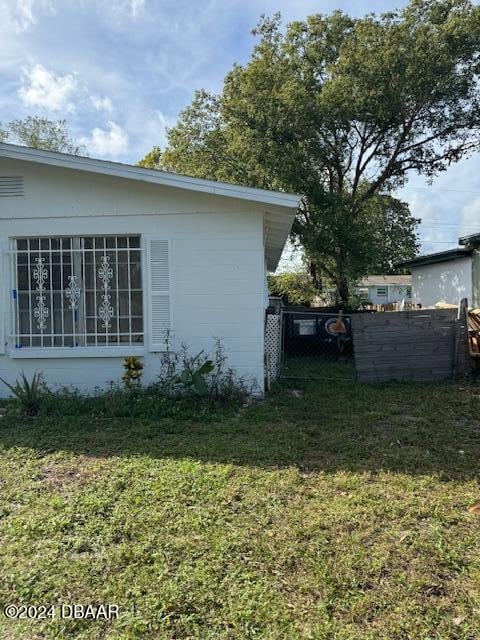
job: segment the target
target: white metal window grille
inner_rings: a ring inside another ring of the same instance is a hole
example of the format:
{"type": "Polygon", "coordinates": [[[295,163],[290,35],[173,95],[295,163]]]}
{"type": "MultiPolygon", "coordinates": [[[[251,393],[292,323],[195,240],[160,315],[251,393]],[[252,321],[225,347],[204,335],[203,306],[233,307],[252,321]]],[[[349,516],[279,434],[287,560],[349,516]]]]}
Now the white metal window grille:
{"type": "Polygon", "coordinates": [[[143,304],[140,236],[116,236],[92,237],[17,238],[12,255],[12,271],[14,278],[12,292],[14,343],[16,348],[43,347],[103,347],[111,345],[129,345],[138,346],[143,344],[143,304]]]}

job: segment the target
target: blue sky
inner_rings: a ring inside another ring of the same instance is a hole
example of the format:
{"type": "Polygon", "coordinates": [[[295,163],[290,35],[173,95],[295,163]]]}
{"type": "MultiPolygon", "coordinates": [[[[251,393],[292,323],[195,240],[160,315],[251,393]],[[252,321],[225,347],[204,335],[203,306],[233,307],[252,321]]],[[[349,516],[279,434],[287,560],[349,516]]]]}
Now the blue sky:
{"type": "MultiPolygon", "coordinates": [[[[202,0],[74,0],[0,0],[0,122],[35,114],[67,119],[75,137],[87,147],[91,156],[136,163],[153,145],[165,143],[165,128],[174,124],[179,111],[189,103],[196,88],[220,91],[223,78],[234,62],[246,62],[254,42],[250,32],[262,13],[271,14],[279,10],[286,21],[338,8],[353,14],[393,9],[403,2],[387,0],[356,1],[336,0],[202,0]]],[[[456,165],[429,185],[413,175],[408,185],[399,195],[410,203],[412,212],[421,219],[422,252],[438,251],[454,246],[459,235],[480,231],[480,159],[479,155],[456,165]]]]}

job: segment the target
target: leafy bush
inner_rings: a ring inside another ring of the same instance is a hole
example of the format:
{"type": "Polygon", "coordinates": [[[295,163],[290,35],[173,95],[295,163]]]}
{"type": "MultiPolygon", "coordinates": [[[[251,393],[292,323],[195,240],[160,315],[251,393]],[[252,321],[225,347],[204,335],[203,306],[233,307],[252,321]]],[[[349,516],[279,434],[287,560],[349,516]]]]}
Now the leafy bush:
{"type": "Polygon", "coordinates": [[[178,377],[179,384],[183,385],[186,390],[191,390],[196,394],[200,396],[206,396],[209,394],[209,390],[206,378],[208,374],[212,373],[215,367],[212,361],[208,359],[206,360],[203,359],[204,354],[203,350],[195,356],[184,361],[185,368],[178,377]]]}
{"type": "Polygon", "coordinates": [[[3,380],[15,396],[15,400],[6,400],[5,407],[7,412],[14,411],[26,416],[80,416],[114,418],[125,417],[150,418],[176,418],[207,421],[216,418],[223,412],[235,411],[256,388],[236,375],[233,369],[227,367],[227,358],[221,340],[216,340],[214,352],[210,358],[203,350],[192,357],[184,344],[177,353],[171,349],[170,341],[168,337],[161,358],[160,376],[154,384],[141,387],[140,382],[143,366],[137,358],[125,358],[122,379],[123,385],[112,383],[107,390],[97,389],[94,393],[86,394],[77,389],[66,387],[54,392],[46,387],[41,374],[36,373],[30,383],[23,373],[14,387],[3,380]]]}
{"type": "Polygon", "coordinates": [[[124,366],[124,372],[122,376],[122,380],[127,388],[131,388],[140,384],[141,378],[143,374],[143,364],[138,357],[134,356],[128,356],[124,358],[123,368],[124,366]]]}
{"type": "Polygon", "coordinates": [[[95,392],[90,394],[83,394],[77,389],[64,388],[54,393],[50,393],[43,398],[39,412],[39,416],[85,416],[97,418],[178,418],[195,420],[204,419],[211,414],[211,406],[204,399],[190,397],[176,398],[166,396],[157,385],[127,389],[119,385],[112,384],[107,391],[99,389],[95,392]]]}
{"type": "Polygon", "coordinates": [[[41,404],[42,399],[48,391],[44,382],[42,372],[34,372],[31,382],[27,378],[23,372],[13,385],[1,378],[0,381],[6,385],[13,395],[20,413],[25,416],[32,417],[38,414],[41,404]]]}
{"type": "Polygon", "coordinates": [[[195,395],[207,398],[213,403],[224,403],[245,401],[247,397],[253,394],[256,386],[253,382],[249,384],[245,379],[238,377],[235,371],[227,366],[227,356],[221,340],[217,338],[212,356],[208,356],[203,350],[194,356],[190,355],[187,345],[182,344],[179,351],[172,351],[170,338],[168,334],[165,341],[165,348],[162,354],[158,386],[167,396],[172,397],[195,395]]]}
{"type": "Polygon", "coordinates": [[[319,293],[310,276],[305,270],[297,270],[268,276],[268,286],[271,295],[282,297],[287,304],[294,305],[310,306],[314,299],[319,293]]]}

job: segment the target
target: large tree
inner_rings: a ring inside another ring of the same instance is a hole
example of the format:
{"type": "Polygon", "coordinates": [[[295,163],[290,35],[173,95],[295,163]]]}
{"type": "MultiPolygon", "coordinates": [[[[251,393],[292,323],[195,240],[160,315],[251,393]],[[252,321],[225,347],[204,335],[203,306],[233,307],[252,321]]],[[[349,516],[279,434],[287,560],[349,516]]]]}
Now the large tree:
{"type": "Polygon", "coordinates": [[[28,116],[28,117],[11,121],[5,124],[0,124],[0,141],[13,143],[34,148],[66,153],[76,155],[85,154],[85,149],[82,145],[78,145],[71,136],[66,120],[50,120],[46,118],[38,116],[28,116]]]}
{"type": "Polygon", "coordinates": [[[272,19],[263,18],[254,33],[260,38],[247,65],[236,65],[227,76],[221,96],[199,91],[191,105],[181,114],[177,125],[168,132],[168,146],[163,152],[156,147],[144,160],[144,164],[205,177],[297,192],[304,196],[294,230],[303,247],[315,278],[328,277],[335,283],[340,300],[347,301],[350,282],[380,266],[412,255],[416,251],[415,224],[406,206],[391,195],[404,184],[412,171],[431,179],[456,161],[480,149],[480,7],[466,0],[412,0],[408,6],[397,12],[353,18],[340,12],[311,16],[304,22],[294,22],[282,31],[278,14],[272,19]]]}
{"type": "Polygon", "coordinates": [[[270,295],[282,297],[288,304],[295,305],[309,306],[311,304],[318,292],[315,287],[310,276],[305,270],[297,268],[296,270],[282,272],[278,274],[268,276],[268,286],[270,295]]]}

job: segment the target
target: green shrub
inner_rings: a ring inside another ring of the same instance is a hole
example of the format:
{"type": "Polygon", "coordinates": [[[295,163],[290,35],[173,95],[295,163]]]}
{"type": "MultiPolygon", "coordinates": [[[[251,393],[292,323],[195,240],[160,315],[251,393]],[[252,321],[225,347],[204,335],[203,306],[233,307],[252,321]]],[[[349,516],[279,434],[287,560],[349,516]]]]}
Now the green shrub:
{"type": "Polygon", "coordinates": [[[46,388],[41,374],[36,373],[30,383],[23,373],[14,386],[3,381],[15,395],[15,400],[6,400],[5,412],[14,411],[26,416],[83,416],[95,418],[118,418],[125,417],[148,418],[176,418],[207,421],[216,419],[225,412],[235,411],[255,391],[255,387],[236,375],[233,369],[227,367],[227,358],[221,341],[217,339],[212,357],[202,351],[191,357],[187,345],[182,345],[179,351],[173,352],[168,338],[161,359],[160,373],[156,382],[147,386],[139,385],[143,364],[136,358],[125,358],[122,379],[123,384],[112,383],[107,390],[97,389],[92,393],[86,394],[75,388],[65,387],[55,392],[46,388]]]}
{"type": "Polygon", "coordinates": [[[143,364],[138,357],[134,356],[128,356],[124,358],[123,369],[124,367],[124,372],[122,376],[122,380],[127,388],[131,388],[140,384],[141,378],[143,374],[143,364]]]}
{"type": "Polygon", "coordinates": [[[169,335],[165,341],[165,348],[162,353],[158,386],[168,397],[182,397],[192,395],[204,397],[214,404],[236,403],[244,401],[255,392],[256,386],[255,382],[248,383],[244,378],[238,377],[235,371],[227,366],[227,358],[225,350],[220,339],[216,339],[212,356],[207,355],[203,350],[194,356],[189,355],[188,345],[182,344],[179,351],[172,351],[169,335]]]}
{"type": "Polygon", "coordinates": [[[29,417],[33,417],[37,415],[41,406],[42,400],[48,392],[41,372],[35,372],[30,382],[27,378],[23,371],[19,377],[13,385],[1,378],[0,381],[6,385],[13,395],[16,401],[20,413],[25,416],[29,417]]]}

